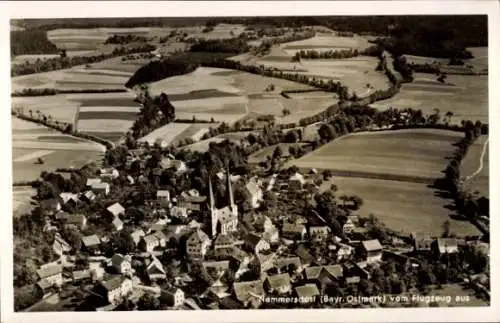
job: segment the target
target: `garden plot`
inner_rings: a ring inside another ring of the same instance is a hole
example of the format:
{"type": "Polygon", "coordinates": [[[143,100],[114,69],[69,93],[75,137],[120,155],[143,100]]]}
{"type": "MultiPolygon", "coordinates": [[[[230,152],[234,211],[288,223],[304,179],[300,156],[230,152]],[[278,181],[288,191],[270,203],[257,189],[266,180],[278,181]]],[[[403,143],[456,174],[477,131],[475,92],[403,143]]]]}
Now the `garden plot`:
{"type": "Polygon", "coordinates": [[[447,208],[454,201],[444,199],[436,195],[434,190],[422,183],[414,183],[376,179],[340,177],[335,177],[323,183],[321,189],[328,189],[332,183],[338,186],[337,196],[346,195],[357,195],[363,199],[363,204],[357,213],[361,216],[367,217],[373,214],[391,229],[407,233],[416,232],[425,232],[439,237],[443,231],[443,223],[449,219],[451,226],[451,231],[459,235],[476,235],[480,234],[477,228],[467,221],[454,220],[450,216],[454,212],[447,208]]]}
{"type": "Polygon", "coordinates": [[[281,44],[280,46],[288,55],[293,56],[297,51],[304,50],[331,51],[329,50],[345,50],[352,49],[363,50],[371,46],[371,45],[366,38],[356,35],[352,37],[342,37],[331,34],[320,34],[308,39],[285,43],[281,44]]]}
{"type": "Polygon", "coordinates": [[[466,188],[473,192],[477,191],[479,195],[489,197],[489,157],[488,136],[483,136],[479,137],[469,149],[466,156],[462,161],[460,170],[461,176],[465,179],[464,184],[466,188]]]}
{"type": "Polygon", "coordinates": [[[463,133],[450,131],[429,129],[411,129],[409,130],[401,130],[357,133],[344,136],[321,147],[309,154],[299,159],[291,161],[288,166],[294,165],[306,168],[327,168],[332,170],[335,174],[344,176],[401,180],[411,182],[424,182],[431,183],[434,179],[442,177],[442,171],[447,165],[447,157],[451,157],[456,148],[452,145],[462,137],[463,133]]]}
{"type": "Polygon", "coordinates": [[[434,79],[434,84],[429,84],[429,80],[432,80],[429,74],[415,73],[415,84],[410,83],[403,84],[398,94],[389,99],[376,102],[372,106],[377,109],[384,110],[390,107],[399,108],[408,108],[421,109],[424,114],[432,114],[436,108],[444,115],[448,111],[453,112],[451,123],[460,124],[461,120],[479,120],[486,123],[488,122],[488,77],[484,75],[477,76],[469,75],[448,75],[446,82],[454,85],[441,84],[434,79]],[[424,80],[426,84],[421,81],[424,80]]]}

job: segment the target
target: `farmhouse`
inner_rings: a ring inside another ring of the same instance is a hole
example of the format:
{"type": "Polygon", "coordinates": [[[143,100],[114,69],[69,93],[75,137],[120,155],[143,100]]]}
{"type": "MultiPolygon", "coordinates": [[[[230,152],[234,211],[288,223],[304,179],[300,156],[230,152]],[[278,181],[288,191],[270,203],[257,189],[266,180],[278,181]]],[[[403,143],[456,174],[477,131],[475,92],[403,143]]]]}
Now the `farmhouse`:
{"type": "Polygon", "coordinates": [[[376,239],[372,240],[362,241],[362,251],[365,258],[368,263],[372,263],[376,262],[381,261],[382,253],[382,246],[378,240],[376,239]]]}
{"type": "Polygon", "coordinates": [[[181,289],[173,287],[166,289],[162,291],[163,293],[162,297],[164,297],[169,305],[175,307],[181,306],[184,302],[185,301],[185,297],[184,293],[181,289]]]}
{"type": "Polygon", "coordinates": [[[161,279],[165,279],[166,277],[166,273],[161,263],[158,259],[158,258],[153,255],[152,260],[147,267],[147,274],[149,278],[151,281],[155,281],[161,279]]]}
{"type": "Polygon", "coordinates": [[[459,252],[458,251],[458,243],[456,239],[452,238],[438,238],[436,242],[436,251],[437,251],[439,255],[455,253],[459,252]]]}
{"type": "Polygon", "coordinates": [[[302,266],[308,266],[312,263],[315,262],[316,258],[311,255],[305,246],[301,244],[301,245],[298,246],[295,252],[300,258],[302,266]]]}
{"type": "Polygon", "coordinates": [[[125,211],[125,210],[121,204],[119,203],[114,203],[107,208],[107,210],[112,216],[117,217],[121,215],[124,215],[125,211]]]}
{"type": "Polygon", "coordinates": [[[309,228],[309,237],[312,239],[320,241],[325,239],[327,238],[329,233],[330,233],[330,228],[327,226],[312,226],[310,227],[309,228]]]}
{"type": "Polygon", "coordinates": [[[290,293],[292,288],[291,283],[290,275],[287,273],[282,273],[284,274],[279,274],[267,277],[265,283],[268,292],[273,293],[286,294],[290,293]]]}
{"type": "Polygon", "coordinates": [[[110,304],[116,305],[120,303],[128,295],[132,292],[133,288],[132,281],[124,276],[115,276],[100,283],[96,288],[95,293],[100,295],[104,297],[110,304]]]}
{"type": "Polygon", "coordinates": [[[282,232],[282,236],[289,239],[294,240],[304,240],[307,233],[306,227],[305,226],[301,224],[285,222],[284,224],[283,222],[282,232]]]}
{"type": "Polygon", "coordinates": [[[100,183],[96,183],[91,186],[91,190],[96,194],[99,194],[108,195],[110,191],[110,185],[109,183],[99,182],[100,183]]]}
{"type": "Polygon", "coordinates": [[[95,235],[86,236],[82,237],[83,248],[89,252],[90,253],[95,254],[99,253],[99,249],[101,241],[100,240],[98,236],[94,234],[95,235]]]}
{"type": "Polygon", "coordinates": [[[299,297],[299,301],[304,304],[313,304],[316,297],[320,294],[316,284],[304,284],[306,285],[296,287],[295,290],[297,297],[299,297]]]}
{"type": "Polygon", "coordinates": [[[147,252],[152,252],[156,247],[160,246],[160,240],[153,234],[148,235],[144,236],[139,244],[139,248],[147,252]]]}
{"type": "Polygon", "coordinates": [[[112,224],[116,231],[121,231],[123,228],[124,223],[123,222],[119,217],[115,217],[112,222],[112,224]]]}
{"type": "Polygon", "coordinates": [[[130,274],[132,270],[130,257],[124,256],[120,254],[115,254],[111,259],[112,266],[117,273],[122,274],[130,274]]]}
{"type": "Polygon", "coordinates": [[[291,176],[290,177],[288,183],[290,189],[294,189],[298,190],[302,189],[306,182],[303,175],[299,173],[296,173],[291,176]]]}
{"type": "Polygon", "coordinates": [[[245,237],[244,246],[249,250],[256,254],[260,253],[260,252],[265,250],[269,250],[270,246],[268,242],[264,240],[259,236],[253,233],[250,233],[245,237]]]}
{"type": "Polygon", "coordinates": [[[345,244],[340,244],[340,245],[337,251],[337,261],[339,261],[346,260],[350,258],[354,252],[354,248],[352,246],[345,244]]]}
{"type": "Polygon", "coordinates": [[[87,222],[87,218],[82,214],[69,214],[67,218],[66,219],[66,223],[71,226],[73,226],[79,229],[79,230],[83,230],[86,226],[87,222]]]}
{"type": "Polygon", "coordinates": [[[239,282],[234,282],[233,287],[234,294],[237,300],[245,307],[250,307],[257,308],[260,304],[262,299],[265,295],[265,293],[262,280],[253,280],[255,281],[239,282]]]}
{"type": "Polygon", "coordinates": [[[52,286],[56,286],[57,287],[62,286],[63,282],[62,273],[63,269],[61,265],[53,264],[46,266],[42,266],[41,268],[36,271],[38,277],[42,283],[42,285],[52,286]]]}

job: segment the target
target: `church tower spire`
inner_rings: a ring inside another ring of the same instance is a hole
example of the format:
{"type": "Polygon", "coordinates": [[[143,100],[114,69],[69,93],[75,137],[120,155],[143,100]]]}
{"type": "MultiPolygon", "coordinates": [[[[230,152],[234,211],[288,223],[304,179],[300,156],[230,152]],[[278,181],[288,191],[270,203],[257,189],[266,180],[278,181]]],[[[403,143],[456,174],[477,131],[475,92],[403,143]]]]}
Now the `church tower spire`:
{"type": "Polygon", "coordinates": [[[227,191],[228,205],[230,208],[230,209],[234,211],[235,206],[234,201],[232,188],[231,183],[231,176],[229,170],[229,166],[227,166],[226,174],[227,184],[227,191]]]}
{"type": "Polygon", "coordinates": [[[210,224],[212,237],[216,236],[218,218],[217,220],[217,212],[215,209],[215,202],[213,193],[212,184],[210,176],[209,177],[209,198],[210,208],[209,212],[210,214],[210,224]]]}

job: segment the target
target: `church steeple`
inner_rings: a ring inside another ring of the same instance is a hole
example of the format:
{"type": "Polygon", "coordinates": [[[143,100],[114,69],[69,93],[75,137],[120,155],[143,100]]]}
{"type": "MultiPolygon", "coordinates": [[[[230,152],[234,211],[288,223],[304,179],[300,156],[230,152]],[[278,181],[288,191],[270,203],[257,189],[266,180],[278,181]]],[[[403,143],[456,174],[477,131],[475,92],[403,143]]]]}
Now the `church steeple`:
{"type": "Polygon", "coordinates": [[[231,176],[229,170],[229,166],[227,166],[226,174],[227,184],[227,190],[228,206],[232,209],[233,209],[235,204],[234,203],[233,193],[231,183],[231,176]]]}
{"type": "Polygon", "coordinates": [[[210,208],[211,213],[214,209],[214,207],[215,205],[213,192],[211,179],[209,175],[209,192],[210,208]]]}
{"type": "Polygon", "coordinates": [[[211,234],[213,238],[216,235],[218,218],[217,220],[217,212],[215,208],[215,202],[213,193],[212,184],[210,176],[209,177],[209,199],[210,207],[209,211],[210,219],[209,227],[211,228],[211,234]]]}

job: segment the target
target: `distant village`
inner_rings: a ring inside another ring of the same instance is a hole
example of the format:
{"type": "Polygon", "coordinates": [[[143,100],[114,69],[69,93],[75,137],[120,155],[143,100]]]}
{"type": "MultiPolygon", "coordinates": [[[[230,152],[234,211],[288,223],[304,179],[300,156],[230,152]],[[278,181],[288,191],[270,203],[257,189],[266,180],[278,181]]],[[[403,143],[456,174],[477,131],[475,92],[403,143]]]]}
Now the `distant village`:
{"type": "MultiPolygon", "coordinates": [[[[482,268],[471,268],[477,261],[479,252],[489,262],[488,244],[476,239],[456,238],[452,236],[434,237],[418,233],[405,236],[389,231],[376,218],[360,218],[344,204],[344,212],[335,223],[323,217],[320,211],[333,201],[334,192],[318,193],[314,183],[324,175],[314,169],[304,174],[295,169],[268,175],[233,175],[226,166],[208,177],[207,189],[203,193],[191,187],[179,193],[170,189],[158,189],[147,194],[139,189],[143,206],[132,200],[124,200],[124,192],[133,190],[152,179],[140,173],[154,154],[151,149],[130,149],[120,167],[104,167],[87,170],[80,193],[62,192],[39,201],[44,234],[52,244],[53,258],[36,270],[37,280],[33,285],[39,297],[34,307],[53,297],[64,299],[64,295],[79,290],[68,306],[74,310],[90,311],[175,309],[180,310],[257,308],[278,308],[359,307],[390,306],[376,303],[368,296],[385,294],[428,293],[429,287],[449,282],[464,283],[486,297],[489,293],[486,262],[482,268]],[[322,302],[323,297],[348,296],[366,296],[365,301],[328,303],[322,302]],[[244,190],[244,201],[236,201],[235,184],[244,190]],[[304,200],[304,208],[294,205],[304,200]]],[[[148,176],[159,176],[167,170],[171,176],[189,176],[192,171],[185,162],[164,153],[148,176]]],[[[397,306],[416,306],[411,301],[397,306]]]]}

